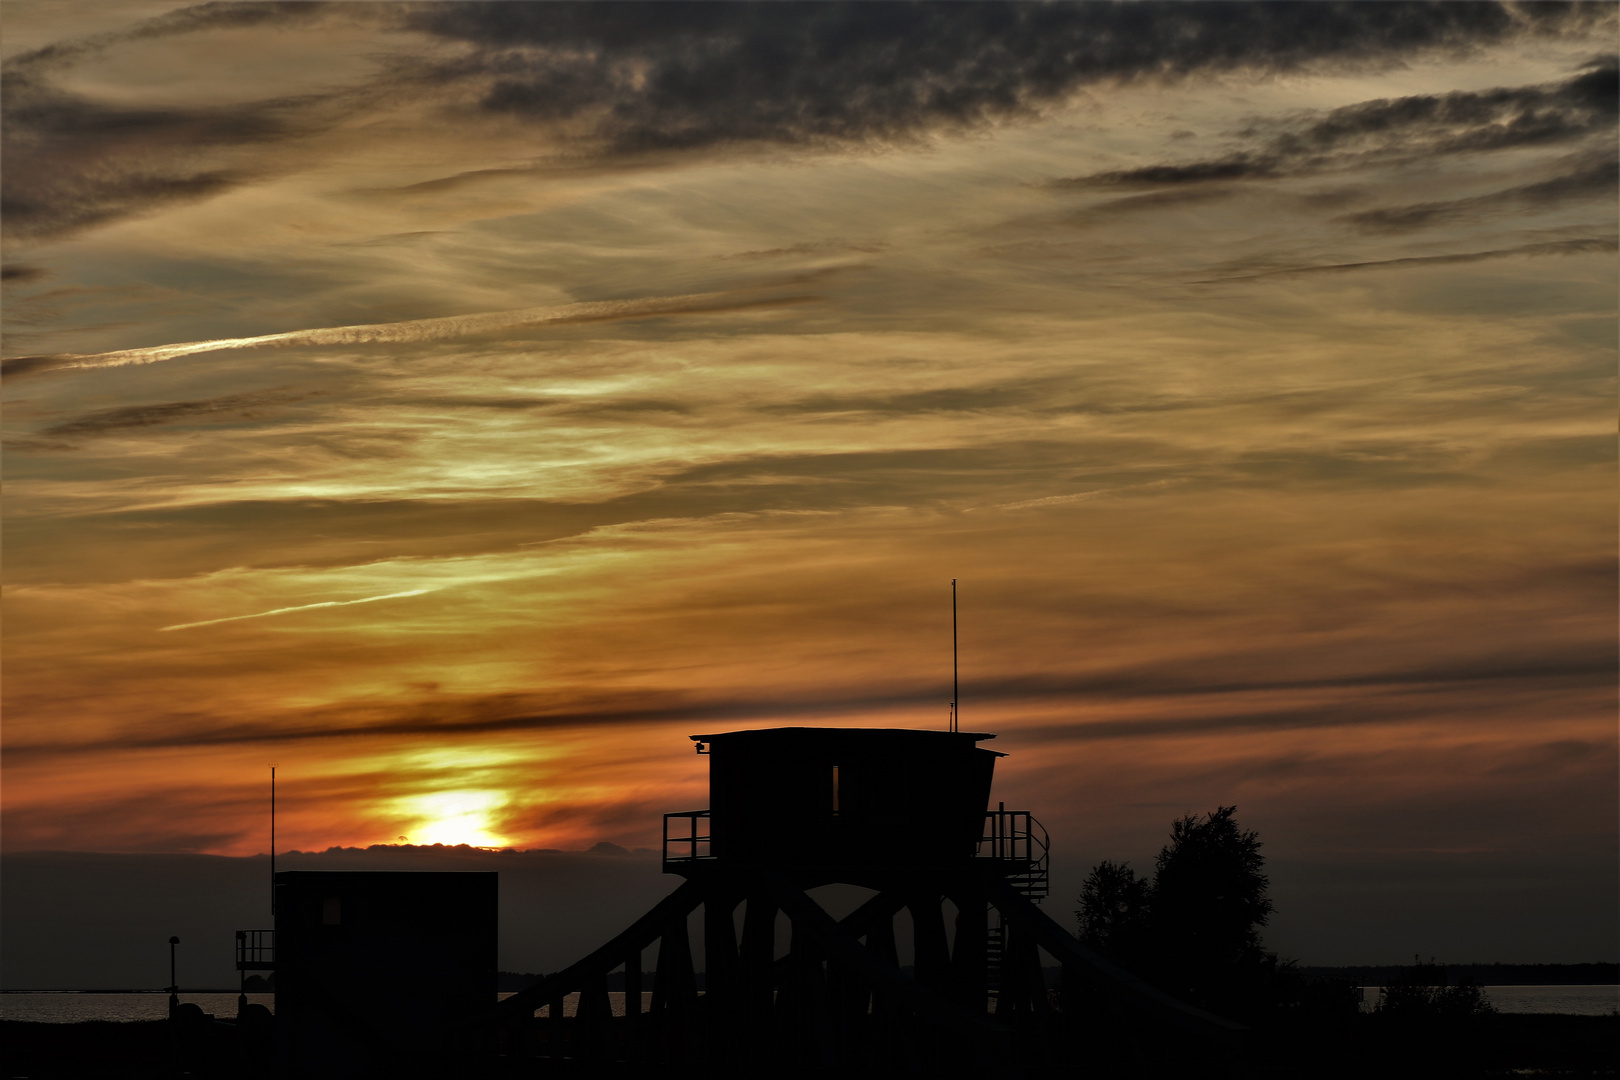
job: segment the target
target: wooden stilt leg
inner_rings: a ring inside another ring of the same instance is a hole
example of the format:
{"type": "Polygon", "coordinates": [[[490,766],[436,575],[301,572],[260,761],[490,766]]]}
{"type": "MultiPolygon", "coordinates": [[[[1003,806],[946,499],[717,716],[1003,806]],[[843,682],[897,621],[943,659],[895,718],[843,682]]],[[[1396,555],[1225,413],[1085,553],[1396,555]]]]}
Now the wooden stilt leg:
{"type": "Polygon", "coordinates": [[[918,982],[928,986],[943,988],[950,983],[950,956],[941,907],[941,896],[936,893],[927,893],[914,898],[908,906],[912,916],[914,935],[914,954],[918,982]]]}
{"type": "Polygon", "coordinates": [[[980,891],[968,887],[952,896],[958,908],[955,932],[955,942],[951,957],[952,977],[957,999],[976,1013],[986,1012],[988,1003],[987,924],[988,912],[987,902],[980,891]]]}
{"type": "Polygon", "coordinates": [[[610,1056],[611,1006],[605,977],[599,976],[588,981],[581,989],[577,1007],[575,1025],[580,1056],[596,1060],[610,1056]]]}
{"type": "Polygon", "coordinates": [[[626,960],[624,970],[624,986],[625,1002],[623,1026],[625,1034],[624,1043],[624,1055],[627,1060],[639,1060],[641,1055],[641,1037],[644,1024],[642,1013],[642,989],[641,952],[638,948],[626,960]]]}
{"type": "Polygon", "coordinates": [[[686,1060],[691,1042],[690,1036],[696,995],[691,951],[686,916],[684,912],[668,924],[661,939],[654,986],[654,1011],[657,1017],[659,1043],[674,1060],[686,1060]]]}
{"type": "Polygon", "coordinates": [[[565,995],[557,992],[548,1004],[548,1022],[549,1040],[553,1053],[558,1054],[566,1053],[571,1044],[570,1022],[564,1018],[565,995]]]}
{"type": "MultiPolygon", "coordinates": [[[[878,963],[894,969],[899,968],[898,953],[892,916],[884,916],[877,920],[867,932],[866,947],[878,963]]],[[[898,1019],[898,1005],[892,993],[882,986],[874,989],[873,1014],[875,1022],[880,1026],[892,1025],[898,1019]]]]}
{"type": "Polygon", "coordinates": [[[822,949],[812,934],[795,922],[793,927],[791,978],[792,987],[786,1019],[790,1040],[799,1061],[829,1067],[827,988],[822,949]]]}
{"type": "Polygon", "coordinates": [[[727,1065],[735,1058],[737,983],[738,949],[735,929],[734,912],[737,901],[733,894],[715,891],[706,896],[704,923],[705,983],[703,1014],[709,1061],[727,1065]]]}
{"type": "Polygon", "coordinates": [[[773,1027],[775,992],[774,976],[775,930],[778,912],[775,902],[765,895],[755,894],[748,897],[739,962],[739,1010],[744,1028],[740,1037],[749,1050],[749,1059],[756,1063],[764,1063],[773,1027]]]}

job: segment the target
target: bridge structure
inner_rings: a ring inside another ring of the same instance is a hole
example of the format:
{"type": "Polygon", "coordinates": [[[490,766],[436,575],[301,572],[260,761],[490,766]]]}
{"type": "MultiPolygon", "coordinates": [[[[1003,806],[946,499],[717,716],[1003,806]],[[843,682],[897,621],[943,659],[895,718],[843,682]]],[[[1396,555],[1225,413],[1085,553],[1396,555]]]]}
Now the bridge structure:
{"type": "Polygon", "coordinates": [[[469,1031],[469,1047],[505,1060],[510,1075],[614,1075],[757,1076],[1036,1076],[1086,1063],[1100,1074],[1143,1075],[1149,1063],[1196,1058],[1217,1076],[1216,1063],[1245,1037],[1241,1026],[1178,1001],[1107,961],[1060,926],[1039,905],[1048,893],[1048,837],[1029,811],[989,805],[996,753],[980,745],[993,734],[900,729],[778,728],[691,736],[710,763],[710,807],[664,815],[663,870],[685,881],[623,932],[576,963],[503,1001],[469,1031]],[[818,900],[829,885],[865,899],[839,918],[818,900]],[[1050,968],[1062,969],[1058,986],[1046,984],[1050,968]]]}

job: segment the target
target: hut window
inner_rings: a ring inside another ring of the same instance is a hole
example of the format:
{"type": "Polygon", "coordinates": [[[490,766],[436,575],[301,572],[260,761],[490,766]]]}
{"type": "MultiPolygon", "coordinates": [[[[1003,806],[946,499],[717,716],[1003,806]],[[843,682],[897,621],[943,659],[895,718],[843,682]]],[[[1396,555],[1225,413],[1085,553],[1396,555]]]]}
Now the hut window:
{"type": "Polygon", "coordinates": [[[841,809],[840,768],[836,763],[832,766],[831,785],[831,810],[834,815],[838,815],[841,809]]]}
{"type": "Polygon", "coordinates": [[[341,897],[327,897],[323,899],[322,914],[323,925],[341,925],[341,897]]]}

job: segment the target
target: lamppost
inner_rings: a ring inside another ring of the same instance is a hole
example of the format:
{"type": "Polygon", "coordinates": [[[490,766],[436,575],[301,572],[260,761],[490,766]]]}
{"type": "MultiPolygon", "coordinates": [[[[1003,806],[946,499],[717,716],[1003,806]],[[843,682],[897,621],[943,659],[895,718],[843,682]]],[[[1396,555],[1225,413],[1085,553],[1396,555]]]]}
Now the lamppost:
{"type": "Polygon", "coordinates": [[[176,971],[176,947],[181,940],[176,936],[169,937],[171,977],[170,984],[167,989],[170,995],[169,1000],[169,1009],[171,1016],[179,1006],[178,991],[178,985],[176,971]]]}

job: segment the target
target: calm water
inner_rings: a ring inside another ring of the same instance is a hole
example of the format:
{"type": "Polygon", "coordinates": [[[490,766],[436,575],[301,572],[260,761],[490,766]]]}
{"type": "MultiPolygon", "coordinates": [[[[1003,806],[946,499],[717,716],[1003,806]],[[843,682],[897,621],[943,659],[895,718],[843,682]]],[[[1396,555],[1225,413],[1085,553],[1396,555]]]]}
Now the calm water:
{"type": "MultiPolygon", "coordinates": [[[[0,1019],[45,1022],[162,1020],[167,1014],[167,995],[160,992],[119,994],[67,992],[24,993],[0,992],[0,1019]]],[[[1620,985],[1545,985],[1541,986],[1486,986],[1486,997],[1503,1013],[1559,1013],[1583,1015],[1602,1015],[1620,1011],[1620,985]]],[[[237,994],[181,994],[181,1001],[197,1003],[204,1011],[225,1017],[235,1016],[237,994]]],[[[616,992],[610,994],[614,1015],[624,1015],[625,994],[616,992]]],[[[274,1009],[274,994],[249,994],[249,1000],[274,1009]]],[[[1366,987],[1364,1008],[1371,1008],[1378,998],[1378,987],[1366,987]]],[[[578,994],[565,999],[565,1015],[574,1015],[578,994]]],[[[650,1008],[652,994],[643,993],[643,1012],[650,1008]]]]}
{"type": "MultiPolygon", "coordinates": [[[[93,993],[67,992],[21,993],[6,992],[0,995],[0,1019],[42,1022],[114,1021],[160,1020],[168,1015],[168,995],[161,992],[131,993],[93,993]]],[[[237,1010],[237,995],[226,993],[202,994],[180,994],[181,1002],[195,1002],[204,1012],[224,1017],[234,1017],[237,1010]]],[[[249,1001],[274,1008],[274,994],[248,994],[249,1001]]]]}
{"type": "MultiPolygon", "coordinates": [[[[166,1018],[168,994],[160,992],[112,993],[77,992],[44,992],[32,993],[0,992],[0,1019],[41,1022],[118,1021],[158,1020],[166,1018]]],[[[237,1009],[237,994],[181,993],[181,1001],[195,1003],[208,1013],[223,1017],[234,1017],[237,1009]]],[[[614,1015],[624,1015],[625,993],[609,992],[614,1015]]],[[[249,1001],[274,1009],[275,994],[248,994],[249,1001]]],[[[564,1000],[564,1015],[574,1016],[578,995],[573,993],[564,1000]]],[[[644,1012],[651,1008],[651,992],[642,994],[644,1012]]],[[[502,992],[501,999],[511,995],[502,992]]]]}
{"type": "MultiPolygon", "coordinates": [[[[1555,1013],[1585,1015],[1602,1015],[1620,1011],[1620,985],[1550,985],[1484,986],[1485,996],[1501,1013],[1555,1013]]],[[[1363,1008],[1371,1010],[1378,1001],[1380,987],[1364,987],[1363,1008]]]]}

